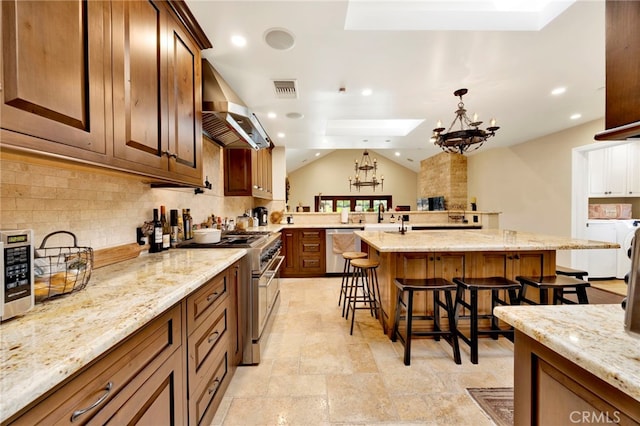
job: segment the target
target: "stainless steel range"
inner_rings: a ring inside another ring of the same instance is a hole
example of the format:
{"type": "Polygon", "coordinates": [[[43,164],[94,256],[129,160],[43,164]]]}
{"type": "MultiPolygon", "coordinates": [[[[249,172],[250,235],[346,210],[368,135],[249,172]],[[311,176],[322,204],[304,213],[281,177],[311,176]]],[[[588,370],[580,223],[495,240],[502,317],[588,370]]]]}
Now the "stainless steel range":
{"type": "Polygon", "coordinates": [[[281,234],[264,231],[233,231],[222,234],[220,242],[208,244],[200,244],[189,241],[179,244],[178,248],[245,248],[248,252],[242,269],[246,271],[241,278],[243,284],[239,298],[240,302],[239,308],[246,320],[242,328],[246,337],[243,348],[243,364],[258,364],[260,360],[261,347],[263,348],[267,340],[275,314],[279,305],[279,271],[284,258],[281,254],[281,234]]]}

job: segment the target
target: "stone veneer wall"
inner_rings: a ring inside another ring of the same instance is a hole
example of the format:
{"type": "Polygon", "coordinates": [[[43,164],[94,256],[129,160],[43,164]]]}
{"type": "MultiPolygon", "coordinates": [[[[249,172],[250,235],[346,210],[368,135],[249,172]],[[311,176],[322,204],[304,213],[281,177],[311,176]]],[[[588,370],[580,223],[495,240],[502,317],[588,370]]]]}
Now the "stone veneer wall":
{"type": "Polygon", "coordinates": [[[468,208],[467,189],[467,158],[463,155],[443,152],[434,156],[428,158],[421,161],[421,167],[418,179],[418,189],[421,197],[444,196],[447,209],[461,209],[468,208]]]}

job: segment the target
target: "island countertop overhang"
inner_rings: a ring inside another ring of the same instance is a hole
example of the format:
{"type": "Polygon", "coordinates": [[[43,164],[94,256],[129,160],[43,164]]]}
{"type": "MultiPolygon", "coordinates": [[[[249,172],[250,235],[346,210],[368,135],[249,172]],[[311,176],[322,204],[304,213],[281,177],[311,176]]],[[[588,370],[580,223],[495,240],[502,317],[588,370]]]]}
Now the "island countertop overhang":
{"type": "Polygon", "coordinates": [[[404,234],[397,232],[375,231],[355,231],[356,236],[373,248],[380,252],[452,252],[550,250],[597,249],[613,249],[621,247],[616,243],[578,239],[525,232],[497,229],[472,230],[439,230],[409,231],[404,234]]]}

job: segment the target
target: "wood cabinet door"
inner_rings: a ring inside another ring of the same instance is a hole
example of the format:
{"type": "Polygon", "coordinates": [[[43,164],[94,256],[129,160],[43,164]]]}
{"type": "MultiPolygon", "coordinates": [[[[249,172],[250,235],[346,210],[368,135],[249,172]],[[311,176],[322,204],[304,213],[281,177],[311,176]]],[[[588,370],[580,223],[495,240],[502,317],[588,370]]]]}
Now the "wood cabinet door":
{"type": "Polygon", "coordinates": [[[185,402],[187,398],[184,388],[184,371],[182,361],[183,351],[175,351],[170,358],[166,361],[129,397],[125,400],[119,401],[117,397],[87,424],[103,425],[107,424],[114,425],[136,424],[143,425],[171,425],[184,424],[186,417],[185,402]],[[120,406],[116,407],[117,402],[121,402],[120,406]]]}
{"type": "Polygon", "coordinates": [[[628,147],[629,151],[628,153],[627,180],[627,196],[640,197],[640,142],[631,142],[628,147]]]}
{"type": "Polygon", "coordinates": [[[13,1],[1,3],[2,39],[2,103],[0,116],[2,128],[13,132],[3,132],[3,143],[46,152],[76,157],[92,161],[103,161],[107,151],[105,128],[105,87],[108,77],[109,46],[105,34],[108,3],[96,1],[13,1]],[[24,135],[36,137],[27,139],[24,135]]]}
{"type": "Polygon", "coordinates": [[[607,0],[606,5],[606,100],[605,127],[609,129],[640,121],[640,101],[638,95],[640,88],[640,68],[637,63],[640,55],[640,27],[637,22],[640,15],[640,2],[634,1],[621,1],[607,0]]]}
{"type": "Polygon", "coordinates": [[[283,245],[282,246],[282,254],[283,252],[285,257],[281,269],[281,276],[284,277],[293,276],[297,271],[297,258],[296,254],[297,250],[297,233],[293,230],[284,230],[281,237],[283,245]]]}
{"type": "Polygon", "coordinates": [[[117,166],[123,160],[127,167],[154,173],[168,169],[167,89],[165,85],[167,78],[166,42],[167,24],[167,13],[163,5],[151,0],[140,1],[117,1],[112,3],[113,73],[114,145],[114,157],[117,166]]]}
{"type": "Polygon", "coordinates": [[[251,164],[251,156],[252,154],[250,149],[233,148],[229,149],[224,149],[224,194],[228,196],[252,196],[252,188],[251,177],[252,173],[251,164]]]}
{"type": "Polygon", "coordinates": [[[198,183],[202,183],[202,140],[201,136],[202,118],[201,83],[201,62],[199,48],[182,27],[174,20],[169,20],[168,36],[168,93],[167,97],[168,105],[169,159],[169,170],[180,175],[192,178],[198,183]]]}

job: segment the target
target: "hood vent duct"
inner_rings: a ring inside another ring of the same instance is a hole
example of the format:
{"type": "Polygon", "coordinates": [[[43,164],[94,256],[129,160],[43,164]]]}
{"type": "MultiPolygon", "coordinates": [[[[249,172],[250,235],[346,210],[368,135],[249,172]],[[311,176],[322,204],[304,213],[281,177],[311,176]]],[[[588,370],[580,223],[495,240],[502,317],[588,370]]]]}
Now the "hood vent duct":
{"type": "Polygon", "coordinates": [[[206,59],[202,59],[202,91],[203,107],[202,128],[205,135],[223,147],[244,147],[249,146],[257,150],[269,147],[271,143],[270,139],[257,118],[206,59]]]}

